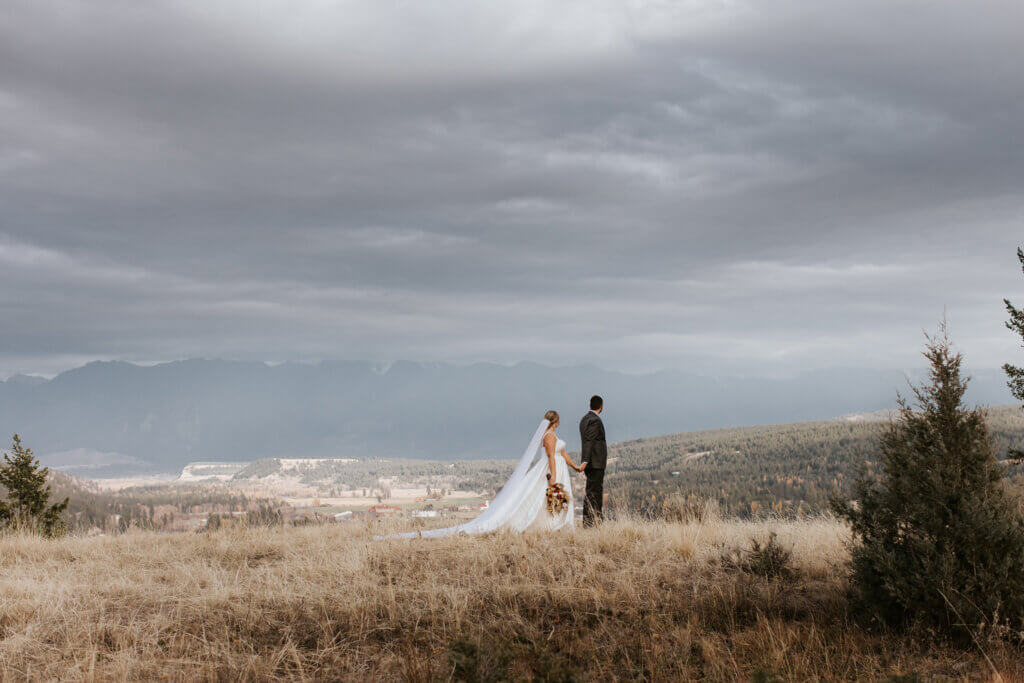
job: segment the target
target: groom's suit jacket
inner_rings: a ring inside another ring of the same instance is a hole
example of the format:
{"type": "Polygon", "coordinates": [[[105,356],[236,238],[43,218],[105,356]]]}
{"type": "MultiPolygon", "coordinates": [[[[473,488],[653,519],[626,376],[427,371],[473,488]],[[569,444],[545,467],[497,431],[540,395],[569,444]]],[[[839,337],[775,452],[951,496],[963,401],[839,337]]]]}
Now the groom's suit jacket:
{"type": "Polygon", "coordinates": [[[587,463],[587,469],[605,470],[607,461],[607,447],[603,422],[595,412],[589,411],[582,419],[580,423],[581,445],[581,461],[587,463]]]}

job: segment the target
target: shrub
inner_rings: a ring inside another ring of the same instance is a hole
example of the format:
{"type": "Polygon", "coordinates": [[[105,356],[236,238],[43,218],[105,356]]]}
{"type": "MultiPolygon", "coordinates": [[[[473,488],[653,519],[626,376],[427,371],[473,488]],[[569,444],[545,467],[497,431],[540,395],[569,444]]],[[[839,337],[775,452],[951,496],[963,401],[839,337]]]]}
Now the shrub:
{"type": "Polygon", "coordinates": [[[0,465],[0,485],[6,490],[8,501],[0,500],[0,528],[7,526],[39,532],[46,536],[51,537],[64,534],[65,526],[62,516],[69,503],[67,497],[61,502],[50,505],[51,487],[48,483],[49,469],[41,466],[31,449],[24,447],[18,434],[14,434],[11,453],[3,453],[3,461],[0,465]]]}
{"type": "Polygon", "coordinates": [[[737,569],[745,573],[760,576],[770,580],[779,579],[786,581],[792,580],[796,575],[792,567],[792,553],[777,542],[777,536],[776,532],[770,532],[767,542],[763,544],[756,539],[751,539],[750,550],[734,551],[721,557],[723,566],[732,569],[737,569]]]}
{"type": "Polygon", "coordinates": [[[778,544],[776,540],[777,536],[773,531],[769,536],[768,541],[762,545],[757,539],[752,539],[751,548],[745,555],[741,567],[746,572],[762,576],[769,579],[781,579],[788,580],[793,578],[794,573],[791,565],[792,553],[778,544]]]}
{"type": "MultiPolygon", "coordinates": [[[[1008,376],[1008,385],[1014,397],[1024,400],[1024,368],[1007,363],[1002,367],[1008,376]]],[[[1005,326],[1024,340],[1024,309],[1018,309],[1008,299],[1004,299],[1005,308],[1010,317],[1005,326]]],[[[1015,448],[1010,450],[1010,456],[1019,461],[1024,460],[1024,450],[1015,448]]],[[[1018,247],[1017,256],[1024,271],[1024,250],[1018,247]]]]}
{"type": "Polygon", "coordinates": [[[917,410],[900,397],[900,410],[881,436],[879,456],[882,471],[875,481],[863,475],[854,486],[854,502],[833,500],[835,511],[851,523],[855,542],[851,556],[854,591],[857,601],[876,617],[890,624],[916,620],[944,632],[963,634],[999,614],[1017,626],[1024,618],[1024,522],[1017,504],[1005,487],[982,409],[967,410],[962,404],[967,382],[960,375],[962,355],[953,352],[944,329],[940,339],[929,338],[924,355],[930,363],[930,383],[912,388],[917,410]]]}

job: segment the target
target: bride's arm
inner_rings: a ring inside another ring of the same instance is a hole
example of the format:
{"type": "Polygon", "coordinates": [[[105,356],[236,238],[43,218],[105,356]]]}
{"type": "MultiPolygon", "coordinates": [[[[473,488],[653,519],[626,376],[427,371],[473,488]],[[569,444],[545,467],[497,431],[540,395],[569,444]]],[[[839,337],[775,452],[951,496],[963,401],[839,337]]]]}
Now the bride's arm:
{"type": "Polygon", "coordinates": [[[577,471],[582,472],[583,468],[576,465],[572,460],[564,448],[561,453],[569,467],[577,471]]]}
{"type": "Polygon", "coordinates": [[[556,437],[550,433],[544,436],[543,444],[547,455],[548,465],[547,479],[550,483],[555,473],[555,453],[556,437]]]}

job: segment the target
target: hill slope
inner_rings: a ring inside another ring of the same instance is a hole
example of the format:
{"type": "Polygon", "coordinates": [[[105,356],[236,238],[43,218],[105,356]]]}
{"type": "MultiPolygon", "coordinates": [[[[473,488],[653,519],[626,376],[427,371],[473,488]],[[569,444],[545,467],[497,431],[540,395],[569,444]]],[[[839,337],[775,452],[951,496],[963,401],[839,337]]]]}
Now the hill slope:
{"type": "MultiPolygon", "coordinates": [[[[829,493],[844,488],[862,467],[871,468],[876,456],[877,438],[884,424],[882,414],[865,419],[848,419],[689,432],[614,444],[610,454],[614,461],[605,490],[628,509],[659,515],[666,504],[679,505],[679,497],[695,506],[713,498],[729,514],[744,515],[770,511],[775,513],[818,512],[827,509],[829,493]]],[[[1009,448],[1024,448],[1024,414],[1018,406],[1002,406],[989,409],[989,427],[993,431],[1002,458],[1009,448]]],[[[1010,474],[1019,475],[1020,466],[1014,467],[1010,474]]]]}

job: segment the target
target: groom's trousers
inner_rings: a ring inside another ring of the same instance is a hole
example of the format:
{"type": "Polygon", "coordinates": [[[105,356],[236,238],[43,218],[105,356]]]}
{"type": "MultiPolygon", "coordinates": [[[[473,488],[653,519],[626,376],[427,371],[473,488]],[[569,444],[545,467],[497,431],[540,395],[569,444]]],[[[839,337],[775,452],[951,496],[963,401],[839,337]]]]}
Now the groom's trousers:
{"type": "Polygon", "coordinates": [[[591,526],[602,520],[603,511],[603,487],[604,469],[595,469],[587,467],[586,472],[586,484],[583,511],[583,526],[591,526]]]}

